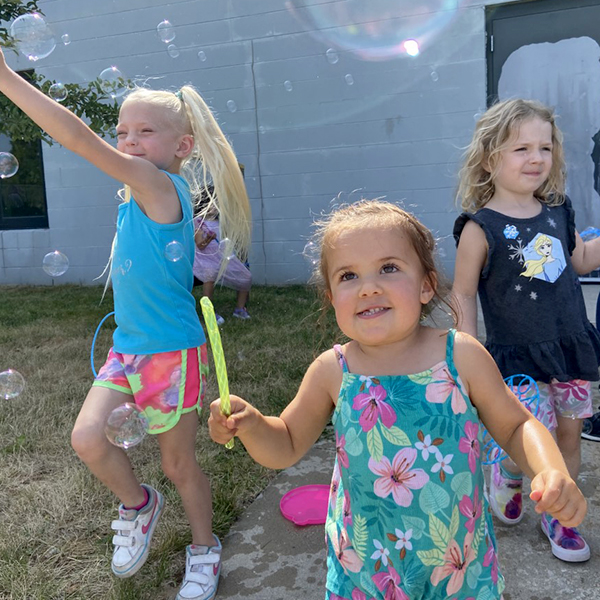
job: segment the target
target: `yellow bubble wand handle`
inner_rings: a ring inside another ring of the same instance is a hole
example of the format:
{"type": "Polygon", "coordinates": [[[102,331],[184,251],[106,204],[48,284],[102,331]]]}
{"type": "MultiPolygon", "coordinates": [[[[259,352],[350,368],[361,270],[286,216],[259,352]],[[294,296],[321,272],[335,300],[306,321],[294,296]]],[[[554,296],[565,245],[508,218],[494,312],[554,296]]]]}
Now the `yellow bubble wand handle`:
{"type": "MultiPolygon", "coordinates": [[[[213,306],[208,297],[202,297],[200,303],[210,341],[217,378],[220,398],[220,410],[223,415],[230,416],[231,412],[227,372],[220,334],[213,306]]],[[[226,448],[231,449],[234,444],[233,438],[226,444],[226,448]]]]}

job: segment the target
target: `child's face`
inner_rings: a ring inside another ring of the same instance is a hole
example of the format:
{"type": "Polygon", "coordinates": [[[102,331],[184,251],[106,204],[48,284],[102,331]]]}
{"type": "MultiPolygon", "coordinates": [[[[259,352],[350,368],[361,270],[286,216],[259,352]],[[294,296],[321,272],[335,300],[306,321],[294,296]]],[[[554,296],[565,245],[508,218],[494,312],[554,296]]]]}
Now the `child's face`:
{"type": "Polygon", "coordinates": [[[545,182],[550,173],[553,161],[552,150],[552,124],[537,117],[522,123],[519,129],[499,154],[499,161],[496,174],[493,181],[496,189],[496,195],[500,194],[509,195],[513,197],[531,197],[536,190],[545,182]]]}
{"type": "Polygon", "coordinates": [[[142,158],[151,162],[160,169],[175,173],[178,172],[181,159],[191,151],[183,141],[194,140],[189,136],[183,136],[176,132],[175,128],[164,113],[164,109],[147,103],[139,102],[131,102],[122,107],[119,116],[119,122],[117,126],[117,149],[125,154],[142,158]]]}
{"type": "Polygon", "coordinates": [[[328,278],[330,286],[330,299],[335,310],[337,322],[344,334],[362,344],[375,346],[387,344],[404,339],[419,326],[422,306],[432,299],[434,291],[425,275],[418,256],[411,243],[401,230],[384,230],[374,227],[370,229],[351,230],[344,233],[337,239],[333,248],[328,251],[328,278]]]}

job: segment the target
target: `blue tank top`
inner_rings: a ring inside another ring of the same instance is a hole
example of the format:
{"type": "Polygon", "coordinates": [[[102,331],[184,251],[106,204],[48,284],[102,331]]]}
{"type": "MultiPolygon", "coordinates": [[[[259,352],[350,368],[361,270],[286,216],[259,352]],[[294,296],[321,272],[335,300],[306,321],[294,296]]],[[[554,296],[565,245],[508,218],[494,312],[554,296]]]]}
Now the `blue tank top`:
{"type": "Polygon", "coordinates": [[[498,569],[494,531],[484,492],[484,479],[481,463],[481,427],[477,411],[466,394],[453,360],[455,330],[449,330],[447,340],[446,359],[421,373],[395,376],[370,376],[350,372],[340,346],[334,347],[344,373],[338,400],[332,419],[336,440],[336,455],[326,527],[328,546],[327,590],[342,598],[365,598],[379,600],[431,600],[480,598],[495,600],[501,597],[505,582],[498,569]]]}
{"type": "Polygon", "coordinates": [[[152,354],[196,347],[205,343],[205,336],[199,321],[195,300],[191,292],[193,286],[194,230],[191,197],[188,183],[179,175],[166,173],[174,184],[182,209],[182,218],[180,222],[171,224],[159,224],[147,217],[133,198],[119,206],[111,273],[114,296],[115,318],[117,326],[113,336],[114,351],[127,354],[152,354]],[[177,244],[166,247],[173,242],[177,244]]]}

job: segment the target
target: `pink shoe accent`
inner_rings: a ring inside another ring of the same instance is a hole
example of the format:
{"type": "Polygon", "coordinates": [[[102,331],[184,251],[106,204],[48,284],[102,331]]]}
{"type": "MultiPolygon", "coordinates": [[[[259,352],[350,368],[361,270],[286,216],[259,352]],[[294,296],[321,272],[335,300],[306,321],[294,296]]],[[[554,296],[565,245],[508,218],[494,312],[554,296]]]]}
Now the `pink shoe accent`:
{"type": "Polygon", "coordinates": [[[578,531],[577,528],[570,528],[562,526],[558,520],[544,513],[541,520],[541,526],[544,533],[550,541],[553,555],[566,562],[583,562],[589,560],[591,554],[588,544],[578,531]]]}

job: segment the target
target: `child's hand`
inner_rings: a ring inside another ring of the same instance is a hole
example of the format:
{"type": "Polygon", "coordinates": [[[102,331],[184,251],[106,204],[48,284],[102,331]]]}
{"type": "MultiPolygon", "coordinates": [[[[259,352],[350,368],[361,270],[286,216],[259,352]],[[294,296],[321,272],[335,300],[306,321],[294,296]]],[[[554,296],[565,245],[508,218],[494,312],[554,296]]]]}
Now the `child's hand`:
{"type": "Polygon", "coordinates": [[[220,400],[213,401],[210,406],[210,416],[208,421],[209,433],[214,441],[221,444],[225,444],[235,436],[251,428],[259,413],[254,407],[241,398],[231,394],[230,399],[231,413],[228,418],[220,412],[220,400]]]}
{"type": "Polygon", "coordinates": [[[587,511],[587,503],[581,492],[574,481],[567,475],[555,469],[550,469],[541,472],[532,479],[530,498],[537,503],[535,509],[538,513],[548,512],[564,526],[569,527],[577,527],[583,520],[587,511]]]}
{"type": "Polygon", "coordinates": [[[202,250],[206,248],[210,242],[216,239],[216,234],[212,232],[208,232],[204,233],[201,240],[197,241],[196,243],[198,250],[202,250]]]}

